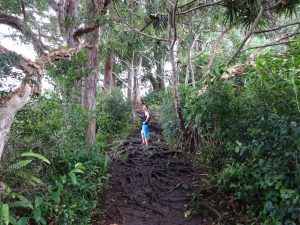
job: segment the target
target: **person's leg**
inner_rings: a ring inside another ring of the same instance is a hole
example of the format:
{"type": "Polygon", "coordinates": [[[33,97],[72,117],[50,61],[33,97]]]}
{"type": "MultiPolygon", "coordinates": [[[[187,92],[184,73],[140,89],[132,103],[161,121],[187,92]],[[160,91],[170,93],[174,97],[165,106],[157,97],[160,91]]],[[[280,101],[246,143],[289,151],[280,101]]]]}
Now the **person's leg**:
{"type": "Polygon", "coordinates": [[[146,143],[144,135],[144,131],[142,127],[141,132],[142,143],[140,144],[144,145],[146,143]]]}
{"type": "Polygon", "coordinates": [[[147,125],[145,125],[144,133],[145,145],[146,146],[148,146],[149,136],[149,126],[147,125]]]}

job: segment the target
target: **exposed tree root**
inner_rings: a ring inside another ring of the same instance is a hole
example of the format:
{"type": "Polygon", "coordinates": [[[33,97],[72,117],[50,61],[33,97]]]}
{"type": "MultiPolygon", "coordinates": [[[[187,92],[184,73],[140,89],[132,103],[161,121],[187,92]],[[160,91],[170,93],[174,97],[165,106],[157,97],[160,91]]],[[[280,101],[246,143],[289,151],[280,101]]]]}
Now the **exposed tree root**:
{"type": "Polygon", "coordinates": [[[140,147],[140,133],[138,131],[127,138],[120,150],[118,154],[119,158],[114,159],[112,165],[110,173],[111,177],[107,190],[99,204],[99,211],[103,213],[94,219],[93,224],[104,225],[116,224],[122,225],[191,225],[212,224],[213,218],[220,217],[219,213],[211,206],[205,202],[201,202],[199,206],[210,212],[211,218],[202,218],[198,215],[194,215],[186,216],[192,194],[196,188],[203,187],[202,181],[203,173],[195,170],[189,161],[184,159],[183,151],[172,148],[160,141],[162,138],[160,133],[161,129],[157,123],[151,133],[151,142],[149,147],[145,150],[140,147]]]}

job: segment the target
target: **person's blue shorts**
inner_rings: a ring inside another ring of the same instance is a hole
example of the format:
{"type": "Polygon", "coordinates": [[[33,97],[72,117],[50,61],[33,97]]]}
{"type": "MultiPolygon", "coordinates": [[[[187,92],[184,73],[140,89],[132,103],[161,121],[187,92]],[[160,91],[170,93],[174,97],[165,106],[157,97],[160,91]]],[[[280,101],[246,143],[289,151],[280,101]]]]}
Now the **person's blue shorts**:
{"type": "Polygon", "coordinates": [[[143,124],[142,127],[142,132],[145,138],[149,138],[150,133],[149,132],[149,125],[147,124],[143,124]]]}

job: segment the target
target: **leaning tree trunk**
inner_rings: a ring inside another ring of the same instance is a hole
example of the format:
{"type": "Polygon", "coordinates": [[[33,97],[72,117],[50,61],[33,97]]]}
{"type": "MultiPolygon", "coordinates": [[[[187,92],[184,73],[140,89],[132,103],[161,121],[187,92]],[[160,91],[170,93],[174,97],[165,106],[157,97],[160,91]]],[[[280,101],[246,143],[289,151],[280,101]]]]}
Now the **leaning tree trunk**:
{"type": "Polygon", "coordinates": [[[34,89],[30,84],[21,84],[19,88],[6,99],[2,103],[1,101],[0,110],[0,160],[4,149],[5,142],[8,136],[11,126],[16,115],[19,110],[23,108],[30,99],[30,98],[34,92],[33,93],[34,89]]]}
{"type": "Polygon", "coordinates": [[[90,145],[95,144],[96,122],[96,116],[94,112],[96,105],[96,90],[98,79],[98,75],[99,53],[99,49],[98,45],[100,36],[100,27],[96,27],[92,33],[87,35],[86,41],[89,46],[87,51],[88,59],[88,64],[87,66],[91,73],[84,79],[83,92],[83,96],[82,101],[83,105],[88,111],[90,119],[90,122],[87,128],[87,140],[90,145]]]}
{"type": "Polygon", "coordinates": [[[113,58],[111,54],[110,54],[108,55],[107,55],[105,67],[104,72],[104,79],[103,86],[104,90],[106,93],[110,93],[114,85],[113,77],[112,74],[113,62],[113,58]]]}

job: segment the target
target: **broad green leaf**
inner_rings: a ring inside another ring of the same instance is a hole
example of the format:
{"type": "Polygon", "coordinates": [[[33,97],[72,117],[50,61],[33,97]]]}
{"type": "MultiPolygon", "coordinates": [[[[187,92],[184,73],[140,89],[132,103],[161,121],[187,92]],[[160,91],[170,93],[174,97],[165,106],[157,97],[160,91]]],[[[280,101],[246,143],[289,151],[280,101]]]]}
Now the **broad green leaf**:
{"type": "Polygon", "coordinates": [[[35,208],[39,207],[42,203],[43,201],[44,200],[40,197],[35,197],[35,201],[34,204],[35,208]]]}
{"type": "Polygon", "coordinates": [[[70,171],[69,175],[72,181],[72,182],[74,185],[77,184],[77,179],[75,173],[71,172],[70,171]]]}
{"type": "Polygon", "coordinates": [[[19,219],[16,223],[16,225],[27,225],[28,219],[29,218],[23,217],[19,219]]]}
{"type": "Polygon", "coordinates": [[[5,224],[6,225],[10,224],[9,223],[9,208],[8,204],[3,204],[2,207],[2,211],[1,209],[2,213],[2,218],[5,224]]]}
{"type": "Polygon", "coordinates": [[[34,211],[34,218],[36,222],[40,222],[41,216],[41,212],[40,208],[35,208],[34,211]]]}
{"type": "Polygon", "coordinates": [[[75,169],[79,169],[84,170],[85,168],[83,164],[81,163],[76,163],[75,165],[75,169]]]}

